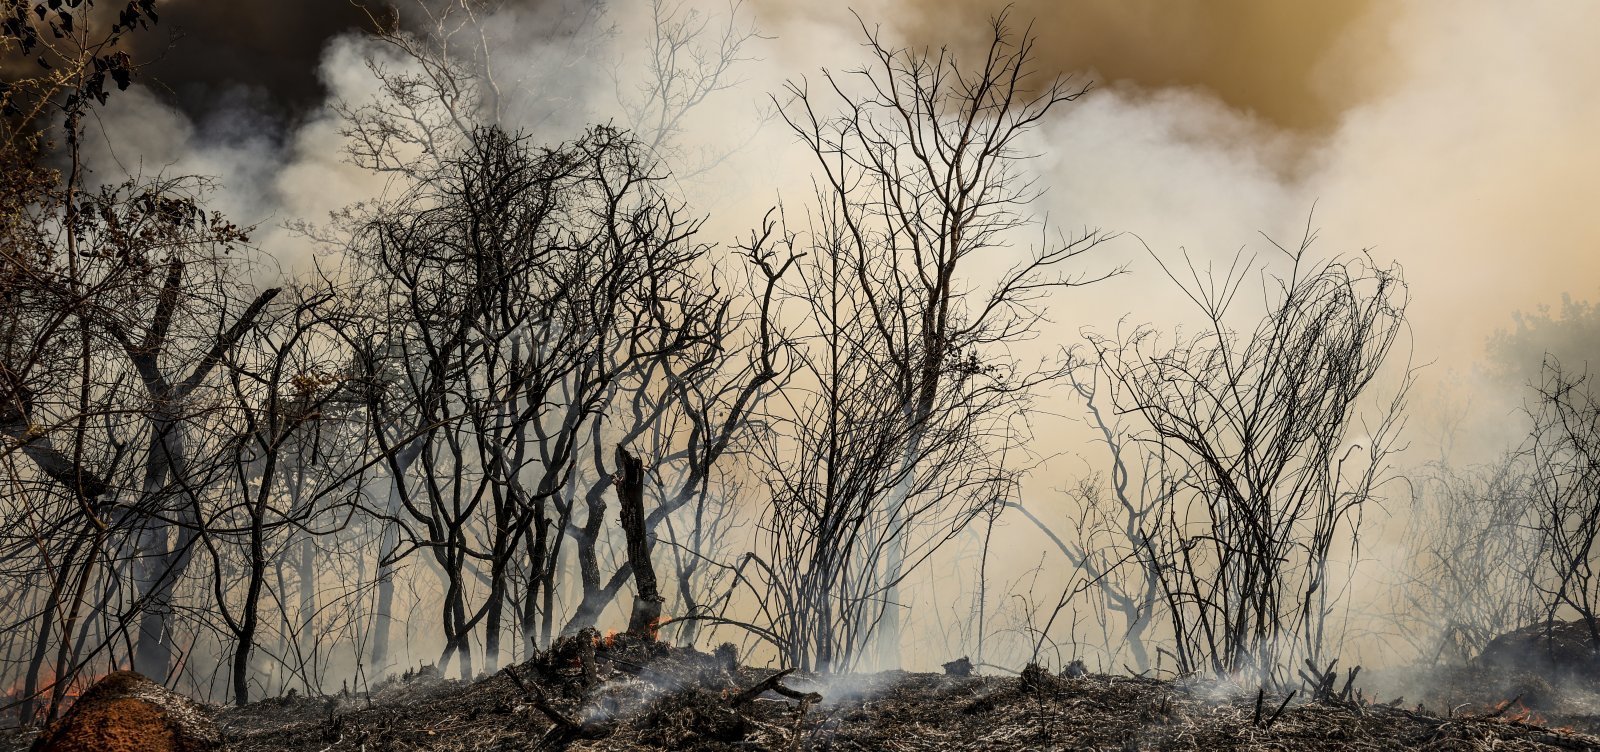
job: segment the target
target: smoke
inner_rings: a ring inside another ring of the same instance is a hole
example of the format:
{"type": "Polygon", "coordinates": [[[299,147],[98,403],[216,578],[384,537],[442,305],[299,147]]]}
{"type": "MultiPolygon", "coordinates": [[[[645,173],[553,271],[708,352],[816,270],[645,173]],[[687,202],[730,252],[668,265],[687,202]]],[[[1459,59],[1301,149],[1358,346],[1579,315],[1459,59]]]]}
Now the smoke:
{"type": "MultiPolygon", "coordinates": [[[[1412,292],[1412,362],[1425,366],[1416,419],[1423,457],[1439,452],[1427,430],[1471,398],[1473,418],[1459,425],[1463,455],[1484,457],[1522,438],[1508,420],[1522,397],[1482,368],[1491,335],[1512,325],[1515,312],[1595,294],[1600,272],[1600,215],[1591,207],[1599,182],[1600,48],[1591,43],[1600,5],[1550,2],[1528,5],[1420,0],[1394,3],[1164,2],[1157,0],[1025,0],[1009,11],[1016,26],[1031,22],[1043,71],[1098,82],[1095,92],[1063,108],[1037,136],[1034,167],[1047,191],[1037,208],[1066,230],[1088,225],[1125,233],[1096,264],[1130,263],[1133,273],[1059,298],[1039,348],[1078,342],[1081,326],[1108,330],[1125,316],[1171,329],[1190,316],[1138,241],[1170,260],[1183,248],[1200,263],[1227,261],[1242,247],[1272,258],[1262,233],[1292,246],[1310,220],[1320,231],[1320,255],[1371,249],[1376,259],[1404,264],[1412,292]]],[[[308,240],[278,228],[383,192],[384,180],[347,165],[332,101],[357,101],[374,91],[364,59],[385,53],[357,31],[365,17],[342,2],[212,2],[173,0],[164,20],[183,29],[183,38],[151,69],[150,84],[117,97],[100,115],[106,134],[91,159],[101,177],[153,169],[215,175],[223,186],[214,203],[242,222],[263,225],[256,242],[290,272],[314,257],[308,240]]],[[[861,64],[858,21],[839,5],[791,0],[752,0],[757,23],[768,36],[736,73],[741,85],[712,97],[685,122],[683,153],[720,149],[717,167],[683,186],[691,207],[714,213],[707,237],[724,242],[757,223],[767,205],[808,200],[808,160],[779,124],[756,130],[760,103],[785,80],[861,64]]],[[[508,109],[510,123],[547,142],[570,138],[585,123],[620,119],[650,19],[639,0],[613,2],[588,35],[550,34],[584,6],[531,1],[509,4],[489,23],[506,87],[531,93],[508,109]]],[[[908,45],[949,45],[961,54],[983,39],[982,19],[1005,4],[870,0],[856,6],[863,20],[908,45]]],[[[1102,462],[1078,426],[1041,417],[1039,454],[1065,456],[1040,468],[1023,492],[1044,507],[1058,502],[1064,477],[1102,462]]],[[[1004,531],[1017,566],[991,574],[991,585],[1004,582],[1048,543],[1015,523],[1004,531]]],[[[1051,395],[1043,412],[1071,416],[1077,409],[1064,395],[1051,395]]],[[[927,668],[953,656],[927,656],[927,668]]]]}
{"type": "MultiPolygon", "coordinates": [[[[112,184],[131,176],[156,174],[205,176],[215,183],[205,197],[205,205],[244,225],[257,227],[251,238],[265,264],[255,273],[264,284],[306,269],[315,255],[310,241],[284,229],[293,220],[325,221],[331,211],[381,193],[384,180],[345,162],[340,125],[331,113],[321,108],[303,113],[292,128],[286,125],[281,112],[247,88],[234,88],[194,118],[150,87],[136,86],[112,98],[89,125],[84,157],[93,179],[112,184]]],[[[321,71],[322,79],[343,96],[359,96],[371,84],[348,73],[368,51],[359,40],[340,38],[330,44],[321,71]]]]}
{"type": "MultiPolygon", "coordinates": [[[[330,212],[383,194],[388,180],[348,163],[342,121],[333,109],[336,103],[364,104],[380,94],[369,62],[404,71],[410,62],[368,34],[374,21],[388,22],[390,8],[320,0],[226,3],[168,0],[160,4],[161,22],[154,31],[131,35],[138,60],[148,61],[134,87],[111,98],[89,125],[85,162],[96,180],[110,184],[138,174],[199,175],[215,181],[206,205],[257,231],[251,237],[266,261],[256,273],[262,283],[306,271],[317,257],[315,243],[284,225],[327,220],[330,212]]],[[[500,4],[486,25],[508,99],[508,125],[550,142],[572,137],[586,124],[608,118],[591,104],[608,84],[610,40],[606,26],[587,15],[598,11],[587,0],[509,0],[500,4]]],[[[403,28],[425,26],[431,1],[398,5],[403,28]]]]}
{"type": "MultiPolygon", "coordinates": [[[[1600,54],[1584,38],[1600,10],[1578,3],[1515,9],[1492,3],[1296,4],[1241,0],[1217,4],[1079,0],[1012,4],[1013,23],[1032,23],[1042,70],[1097,81],[1098,90],[1062,111],[1039,143],[1048,211],[1054,223],[1135,233],[1160,254],[1186,250],[1213,259],[1262,244],[1258,232],[1293,241],[1314,207],[1325,253],[1366,248],[1405,264],[1414,287],[1417,360],[1469,371],[1493,331],[1510,326],[1514,312],[1594,293],[1600,218],[1586,206],[1600,171],[1600,151],[1590,143],[1600,104],[1580,94],[1600,86],[1600,54]]],[[[345,167],[329,102],[359,100],[372,85],[363,57],[377,53],[358,31],[367,15],[347,3],[207,3],[179,0],[166,4],[163,25],[182,34],[152,65],[144,91],[117,98],[101,116],[117,150],[100,155],[103,177],[150,166],[214,175],[224,184],[219,199],[241,220],[269,224],[317,216],[378,187],[345,167]]],[[[510,123],[550,142],[568,137],[586,122],[619,120],[651,18],[640,2],[616,2],[579,34],[573,20],[596,12],[581,3],[527,1],[507,3],[489,26],[506,90],[532,92],[508,108],[510,123]]],[[[856,19],[837,7],[763,0],[753,6],[767,40],[737,74],[743,85],[707,102],[686,126],[689,145],[745,143],[760,101],[786,79],[858,64],[856,19]]],[[[757,203],[804,199],[805,174],[775,176],[771,159],[804,166],[781,128],[768,128],[757,143],[698,187],[717,207],[754,212],[757,203]],[[728,195],[753,198],[723,207],[728,195]]],[[[982,37],[981,18],[1003,6],[874,0],[860,7],[861,16],[911,45],[947,44],[962,53],[982,37]]],[[[1141,272],[1068,302],[1058,321],[1103,324],[1128,312],[1115,305],[1096,321],[1101,302],[1161,294],[1158,281],[1141,272]]],[[[1158,323],[1166,311],[1154,308],[1134,315],[1158,323]]],[[[728,217],[729,230],[757,219],[728,217]]],[[[1124,249],[1143,268],[1142,250],[1124,249]]]]}
{"type": "MultiPolygon", "coordinates": [[[[1600,52],[1583,37],[1600,19],[1600,7],[1546,3],[1530,7],[1417,0],[1391,4],[1287,4],[1263,2],[1217,4],[1025,2],[1012,5],[1013,21],[1033,19],[1045,72],[1097,81],[1097,90],[1060,111],[1038,138],[1036,164],[1048,192],[1039,205],[1059,227],[1093,226],[1134,234],[1169,262],[1184,250],[1201,265],[1228,262],[1241,247],[1267,261],[1276,254],[1261,234],[1293,247],[1309,221],[1319,232],[1315,255],[1360,252],[1403,265],[1412,290],[1410,362],[1422,368],[1413,401],[1408,462],[1438,459],[1447,448],[1458,465],[1483,461],[1521,442],[1527,430],[1516,414],[1527,394],[1486,368],[1487,345],[1497,330],[1511,328],[1515,313],[1594,294],[1600,274],[1600,218],[1586,207],[1600,173],[1600,149],[1593,144],[1600,108],[1590,93],[1600,82],[1600,52]]],[[[1130,262],[1133,273],[1055,300],[1044,345],[1077,342],[1080,326],[1108,331],[1124,317],[1169,328],[1191,322],[1193,314],[1134,238],[1124,236],[1106,259],[1130,262]]],[[[981,10],[964,4],[885,1],[859,8],[863,18],[909,46],[949,44],[960,54],[982,39],[981,10]]],[[[1058,507],[1063,479],[1085,466],[1104,466],[1084,431],[1065,419],[1038,427],[1039,452],[1065,455],[1034,474],[1023,494],[1040,508],[1058,507]]],[[[854,18],[835,9],[766,0],[761,6],[782,41],[790,28],[847,39],[860,33],[854,18]]],[[[1382,570],[1404,552],[1403,489],[1399,488],[1362,551],[1370,568],[1382,570]]],[[[1014,521],[1005,533],[1013,572],[1047,543],[1014,521]]],[[[1392,574],[1369,572],[1355,595],[1370,599],[1392,574]]],[[[858,62],[858,54],[823,63],[840,70],[858,62]]],[[[925,592],[917,610],[927,612],[937,602],[925,592]]],[[[1053,397],[1050,406],[1070,415],[1074,409],[1053,397]]]]}
{"type": "Polygon", "coordinates": [[[158,5],[163,33],[135,35],[137,59],[151,61],[142,73],[148,86],[168,95],[168,101],[191,120],[202,121],[237,108],[241,95],[260,100],[260,106],[252,108],[258,115],[289,124],[320,107],[331,91],[318,73],[318,65],[331,39],[359,30],[369,23],[367,13],[358,5],[347,1],[309,0],[277,0],[273,2],[213,2],[209,0],[165,0],[158,5]]]}
{"type": "MultiPolygon", "coordinates": [[[[1297,4],[1244,0],[1214,3],[1076,1],[1009,3],[1014,26],[1032,21],[1041,71],[1095,81],[1099,90],[1063,110],[1040,145],[1049,207],[1054,218],[1137,234],[1159,252],[1208,250],[1215,257],[1260,244],[1259,232],[1294,241],[1314,206],[1324,252],[1368,249],[1406,265],[1414,284],[1420,361],[1462,368],[1478,357],[1493,330],[1510,325],[1512,312],[1558,302],[1562,293],[1592,295],[1600,219],[1585,206],[1596,185],[1600,151],[1591,143],[1600,108],[1586,93],[1600,84],[1600,53],[1584,37],[1600,10],[1583,4],[1547,4],[1512,9],[1501,4],[1440,2],[1297,4]]],[[[911,46],[948,45],[961,54],[983,41],[982,17],[1007,5],[884,1],[864,5],[861,16],[911,46]]],[[[860,33],[844,10],[764,0],[759,6],[782,41],[791,25],[814,37],[822,28],[848,39],[860,33]]],[[[844,69],[852,59],[821,63],[844,69]]],[[[1127,283],[1144,287],[1148,275],[1127,283]]]]}
{"type": "MultiPolygon", "coordinates": [[[[1123,87],[1148,89],[1199,88],[1234,110],[1257,115],[1285,128],[1326,129],[1335,126],[1348,94],[1322,71],[1325,61],[1347,42],[1347,34],[1364,22],[1374,5],[1367,0],[1327,4],[1277,3],[1261,0],[1224,0],[1220,2],[1141,0],[1039,0],[957,3],[911,0],[870,3],[857,7],[866,23],[894,26],[912,46],[950,46],[959,53],[974,53],[989,42],[983,19],[1009,8],[1010,19],[1019,30],[1028,24],[1039,37],[1037,60],[1050,72],[1096,72],[1099,79],[1123,87]]],[[[840,13],[832,7],[772,0],[762,0],[762,7],[776,18],[836,18],[840,13]]]]}
{"type": "MultiPolygon", "coordinates": [[[[1168,259],[1182,247],[1202,260],[1225,260],[1242,247],[1271,256],[1259,232],[1292,244],[1311,215],[1323,255],[1370,248],[1377,258],[1403,264],[1413,291],[1414,360],[1432,377],[1455,371],[1473,387],[1506,392],[1477,373],[1492,333],[1511,324],[1514,313],[1557,303],[1564,293],[1589,298],[1600,275],[1600,217],[1586,206],[1600,179],[1600,150],[1592,143],[1600,107],[1587,93],[1600,85],[1600,53],[1581,32],[1600,21],[1600,9],[1576,3],[1528,6],[1418,1],[1380,4],[1023,2],[1011,8],[1017,24],[1033,17],[1044,71],[1096,80],[1102,88],[1065,110],[1040,141],[1047,206],[1057,220],[1135,233],[1168,259]]],[[[1061,321],[1105,325],[1132,310],[1135,320],[1167,324],[1181,314],[1164,303],[1170,291],[1137,247],[1130,254],[1136,273],[1076,297],[1061,321]]],[[[909,2],[882,9],[908,44],[970,44],[977,11],[948,4],[909,2]]],[[[1490,413],[1519,404],[1522,395],[1507,395],[1490,413]]]]}

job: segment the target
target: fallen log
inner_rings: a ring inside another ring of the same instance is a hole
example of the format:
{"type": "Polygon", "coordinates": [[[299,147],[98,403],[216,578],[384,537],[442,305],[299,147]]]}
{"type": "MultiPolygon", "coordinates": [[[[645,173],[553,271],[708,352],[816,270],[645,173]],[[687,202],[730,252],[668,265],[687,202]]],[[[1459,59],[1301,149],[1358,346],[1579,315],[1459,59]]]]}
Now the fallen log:
{"type": "Polygon", "coordinates": [[[785,686],[780,681],[795,670],[791,668],[781,670],[734,696],[727,704],[731,707],[737,707],[749,703],[769,690],[786,697],[808,703],[818,702],[823,698],[820,694],[813,692],[801,692],[785,686]]]}

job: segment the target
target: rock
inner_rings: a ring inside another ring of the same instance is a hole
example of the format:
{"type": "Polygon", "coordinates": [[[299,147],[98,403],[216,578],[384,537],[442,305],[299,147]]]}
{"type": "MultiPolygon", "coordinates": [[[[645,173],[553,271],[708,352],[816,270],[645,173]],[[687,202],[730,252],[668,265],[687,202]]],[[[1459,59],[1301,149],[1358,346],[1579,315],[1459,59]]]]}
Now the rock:
{"type": "Polygon", "coordinates": [[[962,657],[962,658],[942,664],[946,675],[958,677],[968,677],[972,675],[974,666],[968,657],[962,657]]]}
{"type": "Polygon", "coordinates": [[[1568,622],[1551,621],[1528,626],[1496,637],[1489,642],[1476,660],[1480,666],[1500,671],[1593,676],[1600,668],[1600,653],[1588,624],[1582,619],[1568,622]]]}
{"type": "Polygon", "coordinates": [[[61,719],[44,732],[32,747],[35,752],[207,752],[220,746],[220,736],[215,726],[195,703],[131,671],[120,671],[105,676],[87,690],[61,719]]]}

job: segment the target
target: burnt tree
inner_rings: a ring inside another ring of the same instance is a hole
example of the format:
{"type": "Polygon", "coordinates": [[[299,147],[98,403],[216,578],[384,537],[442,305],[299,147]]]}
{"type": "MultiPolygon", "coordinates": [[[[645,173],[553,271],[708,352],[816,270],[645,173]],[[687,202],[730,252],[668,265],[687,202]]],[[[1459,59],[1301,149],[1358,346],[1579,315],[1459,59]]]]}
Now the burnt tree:
{"type": "Polygon", "coordinates": [[[650,558],[650,544],[645,527],[644,501],[645,471],[643,461],[619,445],[616,449],[617,475],[615,482],[619,503],[621,525],[625,535],[627,555],[637,590],[628,625],[628,632],[636,636],[654,639],[661,618],[663,598],[659,590],[656,574],[650,558]]]}

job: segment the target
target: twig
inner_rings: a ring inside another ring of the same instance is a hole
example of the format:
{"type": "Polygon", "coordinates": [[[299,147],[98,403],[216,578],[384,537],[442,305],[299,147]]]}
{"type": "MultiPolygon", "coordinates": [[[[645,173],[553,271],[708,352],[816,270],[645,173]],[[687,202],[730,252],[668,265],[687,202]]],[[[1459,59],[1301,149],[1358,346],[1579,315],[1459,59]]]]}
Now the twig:
{"type": "Polygon", "coordinates": [[[1264,730],[1269,729],[1283,713],[1286,707],[1299,690],[1291,691],[1278,706],[1271,716],[1267,717],[1263,716],[1265,694],[1265,688],[1263,687],[1258,690],[1253,719],[1253,725],[1264,730]]]}
{"type": "Polygon", "coordinates": [[[813,704],[821,701],[822,697],[818,692],[802,692],[785,686],[781,684],[774,684],[770,689],[778,694],[808,704],[813,704]]]}
{"type": "Polygon", "coordinates": [[[1271,717],[1267,719],[1263,729],[1269,729],[1283,713],[1286,707],[1296,694],[1298,690],[1289,692],[1289,694],[1278,707],[1271,717]]]}
{"type": "Polygon", "coordinates": [[[976,662],[972,664],[975,668],[990,668],[1016,675],[1020,674],[1019,670],[1012,669],[1008,667],[986,662],[976,662]]]}
{"type": "Polygon", "coordinates": [[[1351,700],[1354,681],[1360,672],[1362,667],[1358,665],[1348,671],[1347,679],[1340,693],[1340,700],[1347,702],[1351,700]]]}

